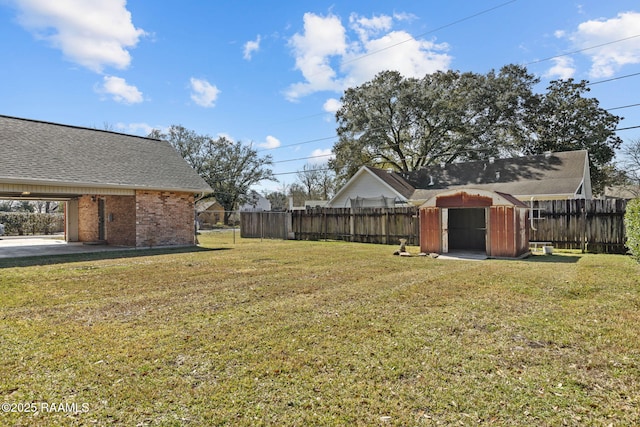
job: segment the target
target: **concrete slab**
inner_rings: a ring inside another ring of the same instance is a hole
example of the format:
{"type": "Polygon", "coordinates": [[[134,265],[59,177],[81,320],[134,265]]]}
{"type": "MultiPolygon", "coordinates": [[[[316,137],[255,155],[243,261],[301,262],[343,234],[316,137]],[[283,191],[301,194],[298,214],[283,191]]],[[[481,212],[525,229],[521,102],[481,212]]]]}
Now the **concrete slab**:
{"type": "Polygon", "coordinates": [[[2,236],[0,239],[0,258],[13,258],[35,256],[45,256],[69,254],[98,252],[122,250],[131,248],[118,247],[106,245],[88,245],[81,243],[68,243],[57,236],[2,236]]]}
{"type": "Polygon", "coordinates": [[[471,251],[455,250],[448,253],[439,255],[438,259],[453,260],[465,260],[478,261],[485,260],[488,258],[485,252],[479,251],[471,251]]]}

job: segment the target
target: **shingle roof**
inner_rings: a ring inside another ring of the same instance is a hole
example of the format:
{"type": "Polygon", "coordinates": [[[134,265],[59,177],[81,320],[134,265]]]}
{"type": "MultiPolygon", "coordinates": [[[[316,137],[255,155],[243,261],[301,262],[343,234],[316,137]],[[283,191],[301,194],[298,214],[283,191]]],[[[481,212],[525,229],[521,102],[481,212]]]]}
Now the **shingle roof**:
{"type": "Polygon", "coordinates": [[[196,192],[211,192],[211,188],[185,161],[168,142],[147,138],[99,130],[5,116],[0,115],[0,181],[20,183],[99,187],[115,187],[133,189],[167,190],[196,192]]]}
{"type": "Polygon", "coordinates": [[[410,198],[414,200],[426,200],[445,189],[451,189],[463,187],[497,191],[514,195],[574,195],[583,183],[585,168],[588,163],[588,157],[586,149],[576,151],[562,152],[504,159],[496,159],[492,162],[486,161],[481,161],[447,164],[443,167],[435,165],[405,174],[405,179],[417,189],[410,198]]]}
{"type": "Polygon", "coordinates": [[[406,198],[408,198],[414,193],[415,189],[411,184],[400,175],[396,172],[384,170],[377,168],[366,166],[367,169],[393,188],[393,189],[406,198]]]}

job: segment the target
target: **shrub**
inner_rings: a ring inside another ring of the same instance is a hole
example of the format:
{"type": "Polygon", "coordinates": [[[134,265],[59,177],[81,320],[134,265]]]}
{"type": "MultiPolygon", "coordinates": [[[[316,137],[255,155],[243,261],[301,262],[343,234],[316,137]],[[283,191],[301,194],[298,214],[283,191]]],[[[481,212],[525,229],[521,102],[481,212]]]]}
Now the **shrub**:
{"type": "Polygon", "coordinates": [[[640,198],[637,198],[630,201],[627,205],[624,220],[626,231],[626,245],[633,257],[640,262],[640,198]]]}
{"type": "Polygon", "coordinates": [[[43,234],[49,234],[62,231],[64,230],[64,214],[58,214],[36,213],[20,212],[0,212],[0,223],[5,224],[5,234],[10,235],[43,234]]]}

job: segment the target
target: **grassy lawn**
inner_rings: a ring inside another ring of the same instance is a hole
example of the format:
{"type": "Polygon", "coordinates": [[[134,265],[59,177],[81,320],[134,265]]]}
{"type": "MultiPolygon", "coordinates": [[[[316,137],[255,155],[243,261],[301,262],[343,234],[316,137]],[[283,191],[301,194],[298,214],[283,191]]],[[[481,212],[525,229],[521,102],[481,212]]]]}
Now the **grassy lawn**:
{"type": "Polygon", "coordinates": [[[54,258],[44,265],[11,265],[0,268],[0,403],[29,405],[38,412],[0,412],[0,425],[36,426],[63,425],[247,425],[363,425],[473,425],[480,424],[538,426],[579,425],[640,425],[640,266],[628,257],[571,253],[535,256],[524,261],[460,261],[391,256],[396,247],[336,242],[305,242],[231,239],[229,232],[201,235],[202,251],[158,251],[54,258]],[[51,411],[51,404],[67,404],[69,411],[51,411]]]}

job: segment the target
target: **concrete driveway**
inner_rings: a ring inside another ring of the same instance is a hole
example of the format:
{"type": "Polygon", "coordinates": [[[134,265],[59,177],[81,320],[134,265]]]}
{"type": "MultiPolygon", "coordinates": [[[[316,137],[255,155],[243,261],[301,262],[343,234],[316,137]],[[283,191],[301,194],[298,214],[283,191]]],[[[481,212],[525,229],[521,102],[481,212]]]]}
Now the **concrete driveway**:
{"type": "Polygon", "coordinates": [[[0,258],[13,258],[35,256],[45,256],[82,253],[98,252],[122,250],[127,248],[104,245],[88,245],[81,243],[67,243],[59,236],[0,236],[0,258]]]}

